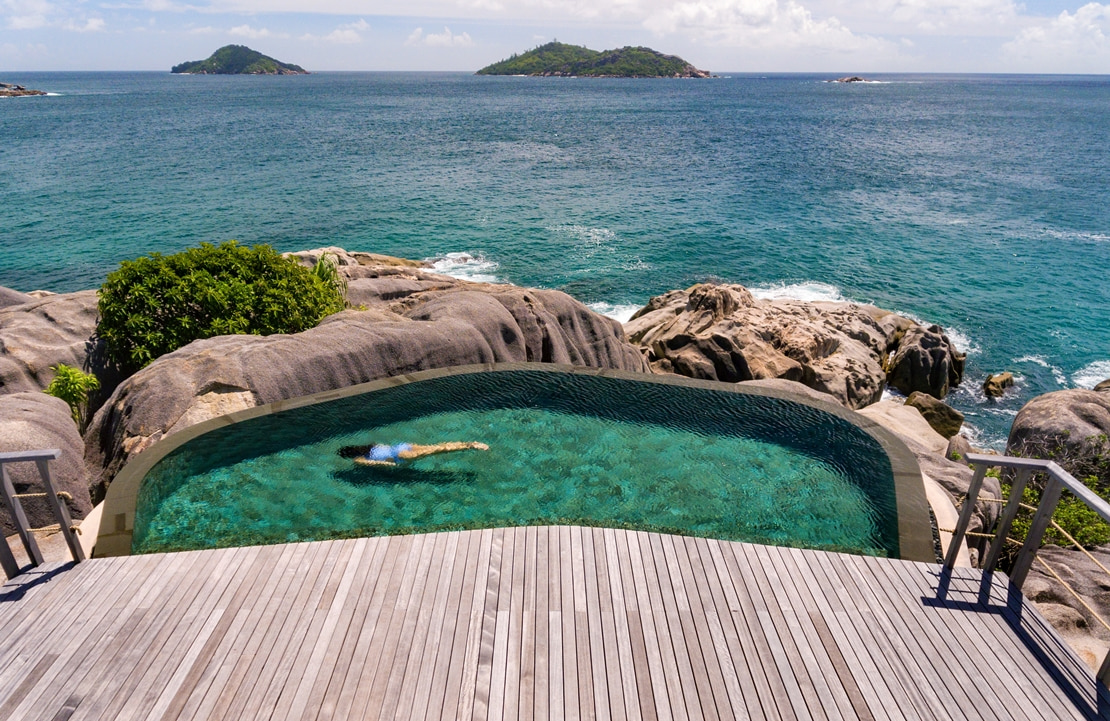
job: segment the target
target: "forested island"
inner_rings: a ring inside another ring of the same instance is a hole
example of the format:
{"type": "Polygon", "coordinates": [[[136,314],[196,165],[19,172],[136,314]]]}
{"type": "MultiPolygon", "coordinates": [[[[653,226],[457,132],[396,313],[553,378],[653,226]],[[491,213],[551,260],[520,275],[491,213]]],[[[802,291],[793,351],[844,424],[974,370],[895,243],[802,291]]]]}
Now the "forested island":
{"type": "Polygon", "coordinates": [[[487,66],[476,72],[480,75],[515,75],[561,77],[652,78],[709,78],[711,74],[676,56],[663,54],[646,47],[629,47],[600,51],[553,41],[527,52],[487,66]]]}
{"type": "Polygon", "coordinates": [[[182,63],[173,67],[170,73],[179,74],[238,74],[267,75],[303,75],[309,73],[299,66],[282,62],[242,45],[227,45],[217,50],[208,59],[182,63]]]}

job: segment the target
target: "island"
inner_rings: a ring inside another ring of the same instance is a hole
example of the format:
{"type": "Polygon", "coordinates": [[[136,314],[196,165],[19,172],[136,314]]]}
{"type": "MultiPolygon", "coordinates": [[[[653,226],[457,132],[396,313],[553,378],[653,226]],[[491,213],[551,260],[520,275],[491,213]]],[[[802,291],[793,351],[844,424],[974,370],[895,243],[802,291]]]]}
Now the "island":
{"type": "Polygon", "coordinates": [[[553,41],[527,52],[487,66],[478,71],[477,75],[514,75],[556,77],[647,78],[710,78],[711,73],[697,68],[677,56],[663,54],[646,47],[625,47],[613,50],[597,51],[586,48],[553,41]]]}
{"type": "Polygon", "coordinates": [[[282,62],[242,45],[227,45],[214,52],[209,58],[199,61],[185,62],[175,66],[170,71],[174,74],[238,74],[261,75],[305,75],[310,73],[299,66],[282,62]]]}
{"type": "Polygon", "coordinates": [[[29,89],[21,85],[0,82],[0,97],[42,96],[47,94],[45,91],[29,89]]]}

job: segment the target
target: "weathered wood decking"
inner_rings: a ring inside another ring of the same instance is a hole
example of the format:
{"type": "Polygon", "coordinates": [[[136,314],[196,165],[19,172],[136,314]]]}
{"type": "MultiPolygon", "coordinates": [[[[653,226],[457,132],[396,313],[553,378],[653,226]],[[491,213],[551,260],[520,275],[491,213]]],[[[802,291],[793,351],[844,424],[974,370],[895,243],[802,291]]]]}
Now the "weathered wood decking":
{"type": "Polygon", "coordinates": [[[431,534],[102,559],[25,574],[0,590],[0,719],[416,719],[431,718],[530,719],[1024,719],[1091,718],[1097,711],[1093,676],[1021,597],[1009,598],[1001,577],[981,589],[978,572],[958,570],[944,599],[938,601],[939,566],[636,532],[569,527],[544,527],[431,534]]]}

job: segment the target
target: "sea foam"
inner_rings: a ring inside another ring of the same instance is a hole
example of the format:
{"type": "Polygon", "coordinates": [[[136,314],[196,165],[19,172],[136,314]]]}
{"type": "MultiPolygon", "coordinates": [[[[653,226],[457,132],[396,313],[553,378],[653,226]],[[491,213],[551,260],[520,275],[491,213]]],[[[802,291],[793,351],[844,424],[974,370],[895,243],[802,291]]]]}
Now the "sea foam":
{"type": "Polygon", "coordinates": [[[1073,384],[1078,388],[1093,389],[1095,385],[1105,380],[1110,379],[1110,360],[1103,360],[1094,362],[1077,371],[1071,378],[1073,384]]]}
{"type": "Polygon", "coordinates": [[[1035,355],[1023,356],[1013,360],[1013,364],[1030,363],[1039,366],[1050,371],[1056,383],[1062,387],[1068,387],[1068,379],[1065,373],[1058,367],[1049,363],[1043,356],[1035,355]]]}
{"type": "Polygon", "coordinates": [[[590,309],[600,314],[617,320],[623,324],[628,322],[631,318],[642,306],[631,304],[614,304],[606,302],[595,302],[587,305],[590,309]]]}
{"type": "Polygon", "coordinates": [[[789,284],[783,283],[750,287],[750,291],[755,298],[767,300],[791,299],[809,302],[826,301],[842,302],[846,301],[839,288],[829,284],[813,281],[807,281],[799,283],[789,284]]]}
{"type": "Polygon", "coordinates": [[[425,259],[432,264],[436,272],[452,277],[473,282],[498,283],[502,282],[494,272],[498,267],[497,263],[487,259],[480,254],[475,256],[465,252],[453,252],[442,256],[425,259]]]}

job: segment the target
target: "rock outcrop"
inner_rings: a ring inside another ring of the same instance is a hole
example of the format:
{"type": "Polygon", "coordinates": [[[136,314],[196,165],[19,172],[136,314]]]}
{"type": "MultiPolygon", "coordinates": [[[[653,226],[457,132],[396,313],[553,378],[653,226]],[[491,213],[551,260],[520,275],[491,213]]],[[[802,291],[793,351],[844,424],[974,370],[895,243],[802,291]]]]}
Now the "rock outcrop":
{"type": "MultiPolygon", "coordinates": [[[[1082,598],[1082,602],[1071,594],[1037,562],[1033,564],[1021,591],[1037,605],[1038,609],[1092,669],[1097,671],[1110,645],[1110,634],[1083,603],[1095,610],[1104,618],[1110,618],[1110,580],[1098,565],[1078,550],[1045,545],[1038,552],[1038,557],[1048,563],[1082,598]]],[[[1089,551],[1104,566],[1110,568],[1110,549],[1103,547],[1089,551]]]]}
{"type": "Polygon", "coordinates": [[[25,304],[33,301],[34,297],[28,294],[4,287],[0,287],[0,309],[12,306],[25,304]]]}
{"type": "Polygon", "coordinates": [[[992,398],[999,398],[1003,396],[1006,389],[1014,386],[1014,378],[1012,373],[1007,372],[989,375],[982,386],[985,395],[992,398]]]}
{"type": "MultiPolygon", "coordinates": [[[[938,483],[949,496],[954,506],[958,508],[971,483],[973,472],[967,465],[945,458],[950,443],[932,428],[917,409],[894,400],[886,400],[860,410],[861,414],[875,421],[899,437],[914,455],[923,474],[938,483]]],[[[994,526],[1000,512],[998,503],[984,500],[990,498],[997,499],[1001,497],[999,479],[987,476],[980,491],[980,500],[969,524],[969,532],[980,533],[994,526]]],[[[968,539],[972,563],[976,563],[979,556],[985,549],[985,542],[968,539]]]]}
{"type": "Polygon", "coordinates": [[[482,363],[534,361],[647,371],[641,352],[623,340],[623,330],[617,321],[598,315],[562,292],[472,283],[433,274],[424,268],[389,262],[379,264],[361,256],[359,265],[340,265],[366,310],[350,310],[328,317],[317,327],[295,335],[225,336],[196,341],[162,357],[120,384],[91,422],[87,435],[86,461],[94,484],[93,497],[99,499],[119,469],[132,457],[156,441],[203,420],[236,410],[424,369],[482,363]]]}
{"type": "Polygon", "coordinates": [[[966,356],[958,351],[939,325],[927,326],[915,325],[906,331],[889,361],[888,383],[908,396],[915,391],[927,393],[937,399],[944,399],[950,388],[959,384],[962,379],[966,356]]]}
{"type": "Polygon", "coordinates": [[[747,289],[738,285],[700,284],[686,290],[675,290],[651,299],[624,327],[631,342],[641,345],[653,370],[704,379],[737,382],[762,378],[779,378],[796,381],[833,396],[850,408],[861,408],[879,400],[888,380],[883,365],[891,353],[901,353],[902,361],[892,370],[909,377],[914,373],[950,379],[951,368],[962,367],[962,358],[949,343],[917,352],[932,340],[934,326],[926,329],[911,320],[871,306],[846,303],[755,299],[747,289]]]}
{"type": "Polygon", "coordinates": [[[1099,392],[1110,392],[1110,378],[1099,383],[1094,386],[1093,390],[1099,392]]]}
{"type": "Polygon", "coordinates": [[[0,97],[42,96],[47,94],[45,91],[29,89],[21,85],[6,83],[0,83],[0,97]]]}
{"type": "MultiPolygon", "coordinates": [[[[54,449],[61,449],[60,459],[51,462],[51,476],[57,489],[71,495],[66,501],[71,516],[76,520],[84,517],[92,508],[83,458],[84,444],[67,404],[61,400],[38,391],[0,395],[0,450],[7,452],[54,449]]],[[[17,463],[8,466],[8,471],[17,493],[44,491],[35,463],[17,463]]],[[[22,501],[32,527],[44,527],[56,523],[52,512],[44,498],[29,498],[22,501]]],[[[0,526],[5,536],[15,532],[6,512],[0,513],[0,526]]]]}
{"type": "Polygon", "coordinates": [[[96,344],[93,339],[97,315],[97,291],[90,290],[73,293],[49,295],[20,304],[0,308],[0,394],[40,390],[47,386],[54,376],[49,367],[61,363],[101,374],[102,369],[95,368],[96,344]]]}
{"type": "Polygon", "coordinates": [[[1063,468],[1079,478],[1095,474],[1106,484],[1110,484],[1110,394],[1082,389],[1068,389],[1041,395],[1028,402],[1019,412],[1012,425],[1007,444],[1007,455],[1054,459],[1063,468]]]}
{"type": "Polygon", "coordinates": [[[907,399],[904,403],[917,409],[933,429],[944,438],[950,439],[958,434],[962,426],[964,419],[963,414],[926,393],[915,391],[907,399]]]}

